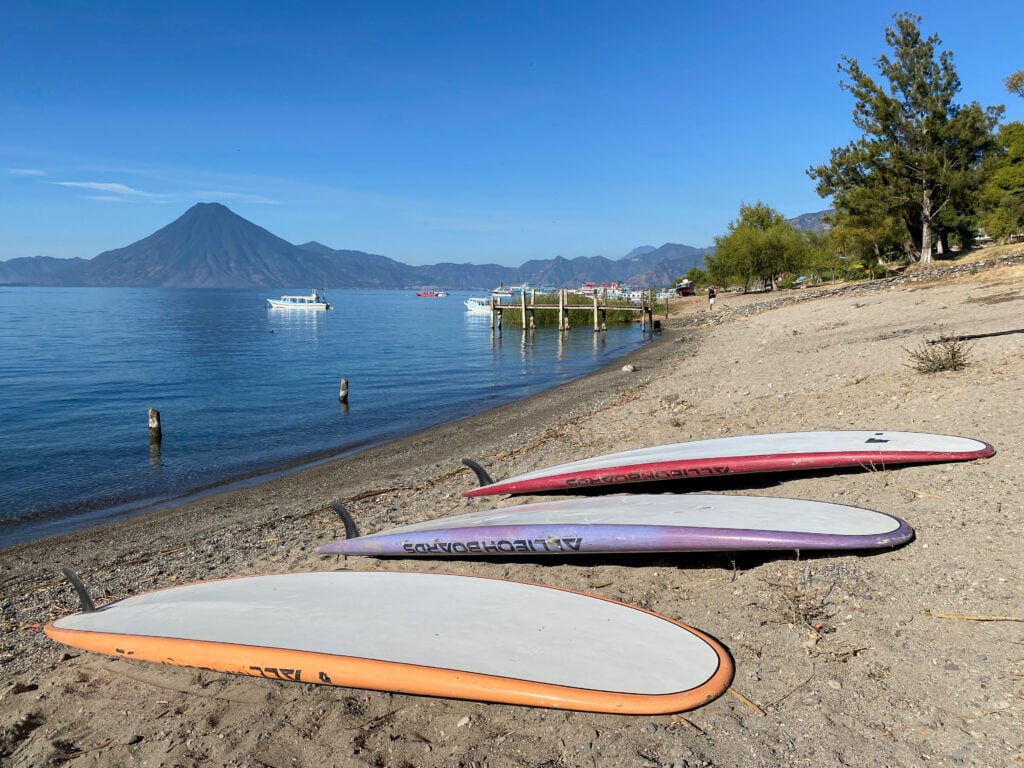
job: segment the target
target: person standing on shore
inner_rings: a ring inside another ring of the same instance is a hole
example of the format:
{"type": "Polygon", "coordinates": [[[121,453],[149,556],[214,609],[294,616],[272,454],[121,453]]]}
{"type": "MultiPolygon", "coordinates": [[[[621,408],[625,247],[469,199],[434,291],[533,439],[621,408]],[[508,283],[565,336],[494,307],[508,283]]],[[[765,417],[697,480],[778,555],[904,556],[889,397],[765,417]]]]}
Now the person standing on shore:
{"type": "Polygon", "coordinates": [[[716,285],[712,285],[708,287],[709,305],[709,311],[713,311],[715,303],[716,295],[716,285]]]}

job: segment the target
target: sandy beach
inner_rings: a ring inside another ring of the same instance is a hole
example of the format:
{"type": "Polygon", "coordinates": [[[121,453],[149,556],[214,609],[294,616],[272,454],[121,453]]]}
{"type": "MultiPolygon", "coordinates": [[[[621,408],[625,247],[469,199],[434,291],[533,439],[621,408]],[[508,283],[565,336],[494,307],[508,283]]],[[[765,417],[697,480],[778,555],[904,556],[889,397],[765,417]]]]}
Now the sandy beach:
{"type": "Polygon", "coordinates": [[[658,339],[603,370],[521,402],[304,471],[100,528],[0,551],[0,766],[550,766],[769,766],[894,765],[1004,766],[1024,764],[1024,515],[1022,509],[1024,345],[1024,264],[993,262],[986,248],[974,256],[989,263],[866,285],[750,295],[719,293],[714,314],[700,295],[676,301],[658,339]],[[639,606],[706,631],[727,646],[737,665],[731,691],[707,706],[677,715],[643,717],[556,711],[271,681],[104,657],[60,646],[43,635],[44,624],[79,607],[61,566],[80,572],[98,603],[191,581],[241,575],[334,569],[436,571],[506,578],[575,589],[639,606]],[[344,535],[330,504],[341,500],[365,532],[459,512],[527,502],[541,497],[462,498],[476,480],[459,460],[471,456],[499,478],[613,451],[720,436],[818,429],[884,429],[960,435],[985,440],[998,450],[990,460],[865,471],[765,475],[678,484],[666,489],[804,498],[855,505],[900,516],[916,529],[916,539],[902,548],[865,555],[769,553],[468,560],[343,558],[316,555],[316,547],[344,535]],[[973,336],[967,369],[926,375],[913,369],[910,352],[943,335],[973,336]]]}

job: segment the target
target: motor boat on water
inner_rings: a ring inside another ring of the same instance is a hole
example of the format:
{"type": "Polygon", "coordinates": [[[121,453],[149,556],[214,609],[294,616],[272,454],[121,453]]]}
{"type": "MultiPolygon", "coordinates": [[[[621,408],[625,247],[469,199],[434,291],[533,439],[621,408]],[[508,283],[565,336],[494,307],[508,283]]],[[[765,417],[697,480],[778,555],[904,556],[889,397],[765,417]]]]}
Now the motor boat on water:
{"type": "Polygon", "coordinates": [[[463,302],[469,312],[476,313],[490,313],[492,310],[491,298],[487,297],[470,297],[463,302]]]}
{"type": "Polygon", "coordinates": [[[318,310],[327,310],[332,306],[328,303],[325,290],[320,290],[314,289],[309,295],[284,295],[277,299],[267,299],[269,306],[276,309],[295,309],[318,310]]]}

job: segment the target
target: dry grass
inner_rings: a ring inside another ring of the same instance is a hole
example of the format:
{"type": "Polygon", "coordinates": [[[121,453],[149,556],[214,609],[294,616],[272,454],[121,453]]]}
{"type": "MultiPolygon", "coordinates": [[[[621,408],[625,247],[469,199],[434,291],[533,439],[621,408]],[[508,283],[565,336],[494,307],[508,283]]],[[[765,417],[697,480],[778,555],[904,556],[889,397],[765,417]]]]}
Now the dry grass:
{"type": "Polygon", "coordinates": [[[910,356],[911,361],[908,365],[921,374],[930,374],[945,371],[958,371],[967,367],[971,362],[971,345],[956,337],[945,337],[938,340],[924,342],[917,350],[906,350],[910,356]]]}

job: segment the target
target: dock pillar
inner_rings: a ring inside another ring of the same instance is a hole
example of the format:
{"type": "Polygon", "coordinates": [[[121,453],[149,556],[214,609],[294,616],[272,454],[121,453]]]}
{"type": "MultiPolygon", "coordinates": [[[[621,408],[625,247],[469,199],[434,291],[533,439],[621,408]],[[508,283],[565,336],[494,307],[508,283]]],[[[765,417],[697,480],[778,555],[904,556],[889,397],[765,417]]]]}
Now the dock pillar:
{"type": "Polygon", "coordinates": [[[339,397],[339,402],[344,403],[348,403],[349,387],[349,381],[345,378],[341,378],[340,382],[339,397]]]}
{"type": "Polygon", "coordinates": [[[491,295],[492,321],[492,329],[495,329],[500,332],[502,328],[503,312],[501,304],[500,297],[491,295]]]}

